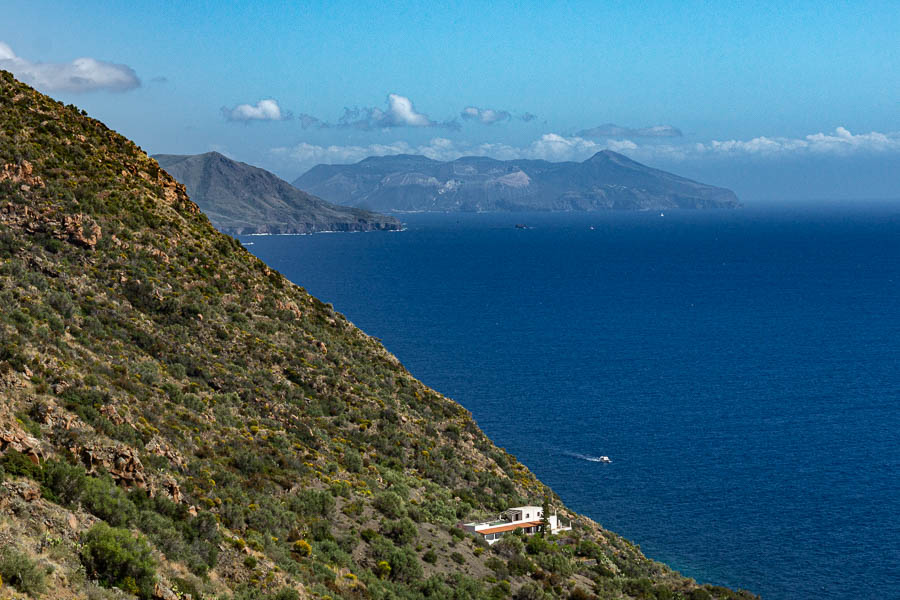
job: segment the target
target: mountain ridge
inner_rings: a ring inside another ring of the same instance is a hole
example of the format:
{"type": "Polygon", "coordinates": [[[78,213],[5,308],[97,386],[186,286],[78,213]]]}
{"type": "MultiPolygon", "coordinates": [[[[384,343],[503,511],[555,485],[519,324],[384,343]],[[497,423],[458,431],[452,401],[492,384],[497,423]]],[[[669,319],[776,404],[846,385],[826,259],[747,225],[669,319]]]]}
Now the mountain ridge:
{"type": "Polygon", "coordinates": [[[153,156],[162,168],[166,169],[185,185],[189,194],[220,231],[234,235],[267,233],[288,234],[340,231],[400,230],[402,224],[394,218],[355,208],[334,205],[297,189],[266,170],[230,158],[214,151],[195,155],[158,154],[153,156]]]}
{"type": "Polygon", "coordinates": [[[468,156],[449,161],[439,161],[420,155],[399,155],[367,158],[351,165],[317,165],[293,181],[293,185],[339,204],[392,212],[415,211],[547,211],[640,210],[680,208],[736,208],[741,204],[731,190],[700,183],[665,171],[649,167],[613,151],[603,150],[581,162],[553,162],[535,159],[500,160],[487,157],[468,156]]]}

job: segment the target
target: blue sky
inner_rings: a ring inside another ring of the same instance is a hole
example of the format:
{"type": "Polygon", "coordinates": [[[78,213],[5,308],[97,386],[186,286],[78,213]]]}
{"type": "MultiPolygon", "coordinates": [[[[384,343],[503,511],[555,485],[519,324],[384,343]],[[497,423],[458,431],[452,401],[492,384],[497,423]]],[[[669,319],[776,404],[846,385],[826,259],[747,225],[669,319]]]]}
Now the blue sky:
{"type": "Polygon", "coordinates": [[[81,106],[153,153],[194,153],[217,149],[237,159],[267,168],[290,180],[317,162],[352,162],[372,153],[420,152],[439,159],[468,154],[580,161],[602,148],[612,148],[648,164],[732,188],[747,200],[806,198],[900,197],[900,4],[893,2],[454,2],[314,3],[128,2],[53,2],[7,0],[0,23],[0,64],[54,97],[81,106]]]}

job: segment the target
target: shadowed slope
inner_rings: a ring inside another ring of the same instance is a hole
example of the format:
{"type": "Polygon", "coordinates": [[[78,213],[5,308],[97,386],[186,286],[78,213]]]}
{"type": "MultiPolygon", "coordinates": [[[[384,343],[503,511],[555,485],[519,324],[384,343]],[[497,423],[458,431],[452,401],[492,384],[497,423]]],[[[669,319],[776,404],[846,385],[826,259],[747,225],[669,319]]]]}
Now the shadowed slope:
{"type": "Polygon", "coordinates": [[[160,165],[186,186],[187,192],[220,231],[234,235],[257,233],[310,233],[320,231],[400,230],[400,223],[392,217],[375,214],[364,210],[333,205],[297,189],[268,171],[232,160],[216,152],[195,155],[154,155],[160,165]]]}

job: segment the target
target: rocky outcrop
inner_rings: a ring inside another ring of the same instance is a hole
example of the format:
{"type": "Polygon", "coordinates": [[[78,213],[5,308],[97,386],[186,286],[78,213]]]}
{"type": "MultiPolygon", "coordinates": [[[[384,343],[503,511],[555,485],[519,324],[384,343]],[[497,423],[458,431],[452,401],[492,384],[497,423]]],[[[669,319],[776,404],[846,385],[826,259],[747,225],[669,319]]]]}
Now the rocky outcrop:
{"type": "Polygon", "coordinates": [[[89,216],[82,214],[60,214],[53,209],[39,211],[27,205],[16,204],[9,202],[0,207],[0,222],[9,226],[17,226],[32,234],[41,233],[47,234],[61,241],[65,241],[84,248],[92,250],[102,237],[101,227],[89,216]]]}
{"type": "Polygon", "coordinates": [[[41,178],[33,174],[33,165],[27,161],[23,161],[19,164],[9,163],[0,168],[0,182],[9,181],[15,184],[20,184],[20,190],[26,192],[31,190],[32,188],[43,187],[44,183],[41,178]]]}
{"type": "Polygon", "coordinates": [[[89,442],[81,446],[73,446],[68,449],[72,455],[77,456],[85,466],[89,474],[95,474],[102,470],[108,472],[117,483],[126,487],[147,488],[147,479],[143,465],[137,453],[132,447],[123,445],[111,446],[106,446],[93,442],[89,442]]]}
{"type": "Polygon", "coordinates": [[[6,429],[0,429],[0,454],[4,454],[9,450],[14,450],[26,456],[35,464],[39,464],[44,457],[40,441],[20,430],[6,429]]]}

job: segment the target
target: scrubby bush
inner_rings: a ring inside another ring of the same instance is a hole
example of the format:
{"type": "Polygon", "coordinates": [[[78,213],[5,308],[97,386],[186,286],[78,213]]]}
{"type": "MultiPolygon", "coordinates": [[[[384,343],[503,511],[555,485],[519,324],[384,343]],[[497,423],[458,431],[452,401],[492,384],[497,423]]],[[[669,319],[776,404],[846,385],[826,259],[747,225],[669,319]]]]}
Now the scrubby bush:
{"type": "Polygon", "coordinates": [[[350,449],[344,453],[343,462],[344,465],[347,470],[352,473],[357,473],[361,471],[363,467],[363,461],[361,455],[355,450],[350,449]]]}
{"type": "Polygon", "coordinates": [[[305,558],[310,556],[312,552],[312,547],[306,540],[300,539],[294,542],[291,547],[292,551],[300,558],[305,558]]]}
{"type": "MultiPolygon", "coordinates": [[[[413,550],[408,548],[398,548],[389,540],[383,537],[379,537],[371,541],[372,553],[378,567],[383,560],[391,567],[389,572],[391,580],[406,582],[413,581],[420,578],[422,574],[422,569],[417,557],[413,550]]],[[[376,567],[375,573],[380,576],[376,567]]]]}
{"type": "Polygon", "coordinates": [[[528,582],[518,589],[513,596],[514,600],[543,600],[548,597],[536,583],[528,582]]]}
{"type": "Polygon", "coordinates": [[[712,600],[712,596],[706,589],[700,588],[694,588],[688,595],[688,600],[712,600]]]}
{"type": "Polygon", "coordinates": [[[390,491],[386,491],[378,494],[374,497],[373,506],[389,518],[397,519],[405,516],[406,512],[403,500],[398,494],[390,491]]]}
{"type": "Polygon", "coordinates": [[[510,535],[505,535],[492,547],[493,551],[502,556],[510,558],[519,554],[523,551],[524,547],[522,540],[518,536],[510,535]]]}
{"type": "Polygon", "coordinates": [[[3,583],[11,585],[20,592],[33,596],[40,596],[46,588],[44,571],[37,563],[26,555],[12,548],[5,548],[0,553],[0,573],[3,583]]]}
{"type": "Polygon", "coordinates": [[[288,499],[288,508],[293,512],[301,516],[308,517],[319,516],[326,517],[330,516],[335,504],[334,498],[329,492],[317,490],[307,489],[299,492],[288,499]]]}
{"type": "Polygon", "coordinates": [[[88,574],[97,579],[107,587],[114,586],[145,599],[151,598],[154,589],[156,566],[149,546],[143,537],[135,537],[129,530],[111,527],[105,523],[101,522],[93,526],[84,536],[81,560],[88,574]]]}
{"type": "Polygon", "coordinates": [[[392,539],[397,544],[402,546],[407,544],[416,538],[417,530],[415,523],[407,517],[401,519],[392,521],[385,521],[382,528],[384,535],[392,539]]]}

